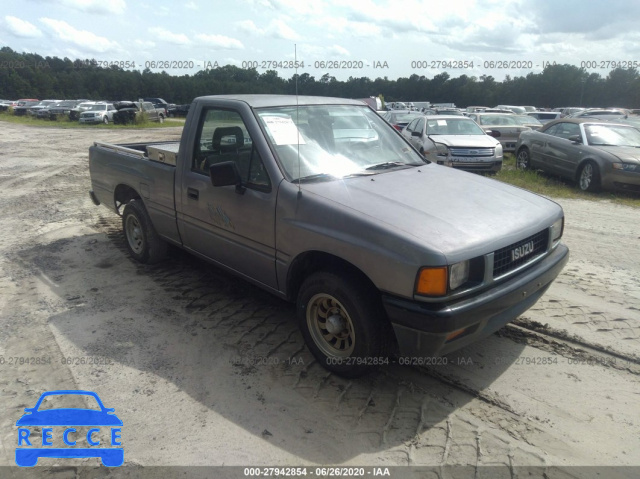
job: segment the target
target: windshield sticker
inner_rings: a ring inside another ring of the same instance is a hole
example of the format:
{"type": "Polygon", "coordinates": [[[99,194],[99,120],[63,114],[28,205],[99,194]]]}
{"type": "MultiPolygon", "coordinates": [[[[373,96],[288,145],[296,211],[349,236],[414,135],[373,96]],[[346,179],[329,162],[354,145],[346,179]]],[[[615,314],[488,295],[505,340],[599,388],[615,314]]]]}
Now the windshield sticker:
{"type": "Polygon", "coordinates": [[[437,125],[440,126],[447,126],[447,121],[445,120],[437,120],[437,125]]]}
{"type": "Polygon", "coordinates": [[[286,118],[275,116],[264,116],[262,118],[277,145],[287,145],[306,144],[300,133],[297,127],[291,118],[286,118]]]}

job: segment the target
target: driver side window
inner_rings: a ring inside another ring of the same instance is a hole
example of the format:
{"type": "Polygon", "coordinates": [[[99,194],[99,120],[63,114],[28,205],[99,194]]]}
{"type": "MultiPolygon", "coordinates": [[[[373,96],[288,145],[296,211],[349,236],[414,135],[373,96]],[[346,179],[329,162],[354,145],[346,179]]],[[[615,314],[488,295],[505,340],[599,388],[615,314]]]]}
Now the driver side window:
{"type": "Polygon", "coordinates": [[[192,162],[192,171],[205,175],[209,175],[209,167],[214,164],[231,161],[235,163],[241,179],[243,186],[264,191],[270,190],[271,184],[262,160],[240,115],[237,111],[214,108],[210,108],[203,111],[198,130],[192,162]]]}

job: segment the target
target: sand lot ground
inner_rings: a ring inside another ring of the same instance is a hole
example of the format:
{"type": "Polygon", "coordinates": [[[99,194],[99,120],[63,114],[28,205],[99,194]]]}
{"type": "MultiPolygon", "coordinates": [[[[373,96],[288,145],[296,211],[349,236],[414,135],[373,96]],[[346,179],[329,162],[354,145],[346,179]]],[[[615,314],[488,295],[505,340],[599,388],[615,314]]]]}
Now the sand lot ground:
{"type": "MultiPolygon", "coordinates": [[[[415,466],[466,466],[477,477],[530,477],[523,466],[535,466],[549,477],[584,477],[589,471],[574,466],[640,466],[640,211],[604,202],[561,200],[566,216],[564,241],[572,251],[569,264],[539,303],[497,334],[449,356],[439,363],[420,367],[390,366],[364,379],[346,380],[329,373],[313,361],[294,322],[293,306],[176,249],[163,264],[149,266],[138,264],[127,255],[119,217],[89,201],[88,147],[95,141],[119,143],[179,139],[180,127],[138,131],[38,128],[0,122],[0,466],[14,466],[18,419],[45,391],[71,389],[95,391],[123,422],[125,469],[105,469],[97,459],[41,459],[36,469],[1,468],[0,476],[60,477],[135,476],[161,466],[311,466],[415,466]],[[486,473],[486,466],[502,466],[498,476],[486,473]],[[82,476],[80,466],[96,466],[91,475],[82,476]]],[[[451,477],[409,468],[391,470],[398,477],[451,477]]],[[[639,469],[618,468],[601,477],[637,477],[639,469]]],[[[225,477],[221,470],[208,477],[225,477]]]]}

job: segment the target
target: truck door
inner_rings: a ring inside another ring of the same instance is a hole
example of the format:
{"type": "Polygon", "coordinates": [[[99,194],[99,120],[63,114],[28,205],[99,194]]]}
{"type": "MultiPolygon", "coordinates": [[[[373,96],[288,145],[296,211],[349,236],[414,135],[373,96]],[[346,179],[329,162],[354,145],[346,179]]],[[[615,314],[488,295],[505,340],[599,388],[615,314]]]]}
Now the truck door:
{"type": "Polygon", "coordinates": [[[192,167],[183,169],[181,181],[181,207],[182,231],[184,246],[218,263],[272,288],[277,288],[275,265],[275,243],[274,224],[277,189],[273,187],[257,148],[239,111],[215,107],[204,107],[201,112],[192,152],[182,157],[186,161],[190,161],[192,167]],[[242,188],[231,186],[213,187],[209,175],[209,167],[213,164],[230,161],[235,163],[242,180],[242,188]]]}

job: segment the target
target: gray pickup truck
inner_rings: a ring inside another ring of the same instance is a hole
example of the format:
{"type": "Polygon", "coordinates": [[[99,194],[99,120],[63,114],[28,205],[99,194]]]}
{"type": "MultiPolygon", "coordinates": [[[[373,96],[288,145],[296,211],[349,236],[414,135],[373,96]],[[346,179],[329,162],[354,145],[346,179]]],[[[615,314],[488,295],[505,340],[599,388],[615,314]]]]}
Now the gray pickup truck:
{"type": "Polygon", "coordinates": [[[404,364],[425,363],[425,359],[451,352],[496,331],[534,305],[568,261],[568,249],[561,241],[564,224],[563,208],[548,199],[491,179],[428,162],[395,130],[366,105],[358,101],[334,98],[267,95],[200,96],[191,104],[180,143],[95,144],[90,149],[91,198],[121,215],[128,249],[135,259],[148,263],[161,261],[168,244],[176,245],[297,305],[297,320],[309,349],[324,367],[343,376],[355,377],[394,359],[404,364]]]}

